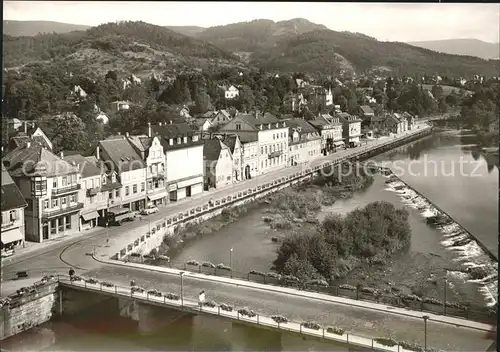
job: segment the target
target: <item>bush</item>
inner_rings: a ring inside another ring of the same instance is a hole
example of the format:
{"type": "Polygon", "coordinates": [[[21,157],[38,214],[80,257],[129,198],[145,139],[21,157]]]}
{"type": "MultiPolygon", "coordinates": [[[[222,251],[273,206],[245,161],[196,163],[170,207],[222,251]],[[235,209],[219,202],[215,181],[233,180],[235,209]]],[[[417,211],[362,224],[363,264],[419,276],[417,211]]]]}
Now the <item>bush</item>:
{"type": "Polygon", "coordinates": [[[409,295],[402,295],[401,298],[404,301],[411,301],[422,302],[422,298],[416,295],[412,294],[407,294],[409,295]]]}
{"type": "Polygon", "coordinates": [[[345,332],[345,330],[341,328],[335,327],[328,327],[327,330],[328,333],[331,333],[342,336],[345,332]]]}
{"type": "Polygon", "coordinates": [[[163,296],[167,299],[171,300],[176,301],[180,300],[180,296],[177,294],[169,293],[167,293],[163,296]]]}
{"type": "Polygon", "coordinates": [[[207,301],[203,303],[203,306],[211,308],[214,308],[218,305],[215,302],[211,301],[207,301]]]}
{"type": "Polygon", "coordinates": [[[462,303],[458,302],[446,302],[446,307],[461,309],[465,309],[466,307],[466,305],[462,303]]]}
{"type": "Polygon", "coordinates": [[[143,288],[138,286],[135,286],[131,287],[131,292],[133,293],[137,292],[138,293],[144,293],[146,290],[143,288]]]}
{"type": "Polygon", "coordinates": [[[101,284],[102,286],[109,287],[113,287],[116,286],[112,283],[106,281],[102,281],[101,284]]]}
{"type": "Polygon", "coordinates": [[[400,341],[399,344],[403,349],[418,352],[424,352],[424,348],[417,344],[413,343],[409,343],[404,341],[400,341]]]}
{"type": "Polygon", "coordinates": [[[270,318],[273,319],[276,323],[281,324],[289,322],[287,321],[289,320],[285,317],[278,315],[274,315],[270,318]]]}
{"type": "Polygon", "coordinates": [[[361,287],[360,290],[360,292],[369,294],[373,295],[377,295],[378,293],[378,292],[375,288],[367,287],[361,287]]]}
{"type": "Polygon", "coordinates": [[[253,270],[252,270],[248,273],[250,274],[264,277],[265,275],[264,273],[259,271],[253,270]]]}
{"type": "Polygon", "coordinates": [[[242,308],[238,310],[239,315],[246,316],[250,318],[255,317],[256,315],[256,313],[254,311],[250,310],[247,308],[242,308]]]}
{"type": "Polygon", "coordinates": [[[348,284],[343,284],[338,287],[341,289],[343,289],[351,291],[356,291],[357,289],[356,287],[348,284]]]}
{"type": "Polygon", "coordinates": [[[129,256],[132,257],[138,257],[142,256],[138,253],[134,252],[132,253],[130,253],[129,256]]]}
{"type": "Polygon", "coordinates": [[[97,284],[99,281],[97,279],[93,278],[89,278],[85,280],[86,283],[91,284],[97,284]]]}
{"type": "Polygon", "coordinates": [[[203,262],[202,265],[203,267],[214,268],[215,270],[216,266],[213,263],[209,262],[203,262]]]}
{"type": "Polygon", "coordinates": [[[435,298],[431,298],[427,297],[428,298],[423,298],[422,301],[423,303],[439,305],[443,305],[443,303],[442,301],[435,298]]]}
{"type": "Polygon", "coordinates": [[[287,282],[296,282],[296,283],[300,282],[300,279],[292,275],[284,275],[280,278],[284,281],[287,282]]]}
{"type": "Polygon", "coordinates": [[[231,271],[231,268],[222,263],[218,263],[220,264],[217,264],[216,268],[222,270],[231,271]]]}
{"type": "Polygon", "coordinates": [[[44,275],[41,280],[42,283],[45,283],[49,281],[53,281],[57,280],[57,277],[54,275],[44,275]]]}
{"type": "Polygon", "coordinates": [[[273,272],[269,272],[265,274],[265,276],[276,279],[280,280],[281,279],[281,275],[277,273],[273,272]]]}
{"type": "Polygon", "coordinates": [[[220,309],[224,311],[231,312],[233,311],[233,307],[231,305],[225,304],[224,303],[219,305],[220,309]]]}
{"type": "Polygon", "coordinates": [[[320,330],[321,328],[322,327],[318,324],[314,322],[305,322],[301,324],[304,327],[308,329],[315,330],[320,330]]]}
{"type": "Polygon", "coordinates": [[[329,285],[327,281],[325,280],[321,280],[315,279],[317,280],[311,280],[306,283],[309,285],[313,285],[317,286],[328,287],[329,285]]]}
{"type": "Polygon", "coordinates": [[[197,261],[195,260],[191,260],[185,263],[188,265],[195,266],[199,267],[200,265],[201,264],[197,261]]]}
{"type": "Polygon", "coordinates": [[[162,297],[163,295],[160,291],[156,289],[151,289],[153,290],[149,290],[148,293],[149,295],[157,297],[162,297]]]}
{"type": "Polygon", "coordinates": [[[71,276],[71,281],[80,282],[78,281],[83,281],[83,279],[79,276],[73,276],[72,278],[71,276]]]}
{"type": "Polygon", "coordinates": [[[379,344],[390,347],[396,346],[398,343],[392,339],[390,338],[376,338],[373,340],[379,344]]]}

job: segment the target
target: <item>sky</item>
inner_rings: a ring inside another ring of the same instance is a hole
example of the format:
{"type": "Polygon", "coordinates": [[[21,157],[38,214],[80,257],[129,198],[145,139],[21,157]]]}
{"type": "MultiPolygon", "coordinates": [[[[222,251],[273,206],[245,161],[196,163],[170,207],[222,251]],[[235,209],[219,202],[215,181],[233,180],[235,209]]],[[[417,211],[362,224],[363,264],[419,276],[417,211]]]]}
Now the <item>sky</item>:
{"type": "Polygon", "coordinates": [[[489,42],[498,42],[500,35],[500,4],[461,3],[457,4],[404,3],[342,3],[324,2],[320,3],[278,2],[122,2],[97,1],[93,2],[77,1],[3,1],[3,20],[36,21],[53,21],[94,26],[104,23],[122,20],[139,20],[153,24],[179,26],[192,25],[208,27],[258,19],[270,19],[276,21],[287,20],[300,17],[315,23],[322,24],[332,30],[358,32],[386,41],[400,41],[404,42],[443,39],[474,38],[489,42]]]}

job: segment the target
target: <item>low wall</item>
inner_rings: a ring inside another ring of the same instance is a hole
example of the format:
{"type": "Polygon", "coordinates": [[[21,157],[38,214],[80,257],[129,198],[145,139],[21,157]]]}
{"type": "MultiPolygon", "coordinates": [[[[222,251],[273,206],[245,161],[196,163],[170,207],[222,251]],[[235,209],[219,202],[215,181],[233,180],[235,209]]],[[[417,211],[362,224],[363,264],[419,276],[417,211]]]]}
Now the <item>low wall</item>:
{"type": "Polygon", "coordinates": [[[167,217],[151,224],[151,230],[144,234],[112,256],[113,259],[121,260],[133,253],[137,253],[143,255],[150,253],[154,248],[158,248],[162,242],[165,236],[169,236],[173,234],[175,230],[183,227],[192,222],[200,222],[211,218],[221,213],[224,209],[241,205],[248,203],[290,186],[309,180],[319,174],[324,167],[338,164],[345,161],[349,161],[353,162],[366,159],[386,151],[402,144],[407,143],[422,137],[428,135],[432,132],[432,127],[429,126],[424,128],[416,130],[411,134],[387,140],[386,142],[372,147],[368,149],[359,150],[348,156],[337,158],[332,154],[333,160],[327,161],[319,165],[302,170],[255,187],[250,187],[246,190],[215,200],[202,206],[190,209],[175,216],[167,217]]]}
{"type": "Polygon", "coordinates": [[[8,304],[0,308],[1,321],[0,322],[0,340],[13,336],[48,321],[59,312],[59,299],[58,282],[47,284],[48,285],[39,286],[36,293],[27,294],[21,298],[14,299],[8,304]]]}

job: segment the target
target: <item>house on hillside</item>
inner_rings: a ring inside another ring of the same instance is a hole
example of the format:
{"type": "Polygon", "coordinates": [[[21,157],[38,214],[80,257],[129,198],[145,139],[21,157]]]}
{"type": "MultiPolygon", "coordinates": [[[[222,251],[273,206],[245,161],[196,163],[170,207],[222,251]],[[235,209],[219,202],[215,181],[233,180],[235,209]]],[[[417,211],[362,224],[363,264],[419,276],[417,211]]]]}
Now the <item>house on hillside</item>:
{"type": "Polygon", "coordinates": [[[195,120],[194,120],[193,124],[195,125],[198,132],[202,134],[204,132],[208,131],[212,125],[209,118],[199,118],[195,120]]]}
{"type": "Polygon", "coordinates": [[[27,205],[27,203],[18,187],[14,182],[4,165],[2,165],[1,191],[2,196],[0,197],[1,203],[1,209],[2,219],[1,226],[0,249],[2,256],[9,253],[19,246],[23,245],[25,240],[25,220],[24,211],[27,205]]]}
{"type": "Polygon", "coordinates": [[[320,133],[310,124],[305,120],[296,118],[287,120],[287,123],[289,127],[289,154],[288,165],[292,166],[309,162],[314,159],[319,157],[321,154],[321,148],[322,146],[320,133]]]}
{"type": "Polygon", "coordinates": [[[98,121],[104,124],[108,124],[109,122],[109,117],[102,111],[100,111],[96,116],[96,121],[98,121]]]}
{"type": "Polygon", "coordinates": [[[212,125],[215,125],[224,124],[230,121],[232,118],[230,114],[227,110],[223,109],[220,110],[215,112],[210,121],[212,125]]]}
{"type": "Polygon", "coordinates": [[[295,79],[295,83],[297,87],[298,88],[306,88],[309,84],[308,82],[302,79],[297,78],[295,79]]]}
{"type": "MultiPolygon", "coordinates": [[[[242,142],[245,140],[258,140],[258,152],[259,157],[258,171],[260,175],[286,166],[288,159],[288,127],[285,122],[278,119],[269,113],[266,117],[256,111],[253,115],[247,114],[246,115],[240,114],[223,126],[221,132],[228,132],[237,134],[242,142]]],[[[250,172],[245,169],[245,175],[250,172]]],[[[250,167],[247,164],[245,168],[250,167]]]]}
{"type": "Polygon", "coordinates": [[[200,138],[199,132],[194,130],[186,123],[173,123],[173,121],[168,121],[168,123],[160,123],[157,125],[151,125],[151,136],[157,136],[162,145],[165,154],[166,186],[170,201],[177,201],[203,192],[204,173],[203,150],[203,142],[200,138]]]}
{"type": "Polygon", "coordinates": [[[106,214],[106,210],[110,207],[108,191],[103,191],[102,187],[107,181],[107,177],[104,169],[95,156],[85,157],[79,154],[64,157],[66,161],[79,170],[80,174],[80,182],[81,186],[78,197],[84,206],[80,213],[79,226],[80,231],[96,227],[99,221],[99,218],[104,219],[106,214]]]}
{"type": "Polygon", "coordinates": [[[226,89],[224,94],[226,99],[233,99],[238,97],[239,96],[239,92],[238,88],[237,88],[233,85],[230,86],[230,87],[226,89]]]}
{"type": "Polygon", "coordinates": [[[43,131],[41,128],[34,125],[28,129],[28,122],[24,121],[24,131],[19,133],[15,136],[10,139],[7,147],[7,151],[26,146],[27,142],[33,142],[49,150],[53,150],[53,146],[52,142],[43,131]]]}
{"type": "Polygon", "coordinates": [[[221,141],[221,139],[215,137],[211,139],[205,139],[203,151],[205,168],[204,179],[205,189],[208,190],[211,188],[222,188],[231,184],[232,184],[233,172],[233,160],[230,148],[221,141]]]}
{"type": "Polygon", "coordinates": [[[406,118],[407,122],[408,131],[409,130],[410,130],[414,127],[415,123],[415,116],[410,113],[406,112],[403,112],[402,115],[403,118],[406,118]]]}
{"type": "Polygon", "coordinates": [[[399,134],[403,131],[402,130],[403,127],[401,122],[395,115],[391,113],[387,113],[384,117],[385,117],[384,124],[386,129],[391,133],[395,134],[399,134]]]}
{"type": "Polygon", "coordinates": [[[140,211],[146,207],[146,164],[133,148],[127,140],[125,136],[116,136],[100,141],[96,149],[95,155],[98,160],[104,161],[107,167],[110,172],[115,171],[117,174],[118,181],[122,184],[121,199],[117,200],[119,203],[109,210],[111,214],[110,219],[116,220],[116,216],[120,217],[130,211],[140,211]]]}
{"type": "Polygon", "coordinates": [[[79,197],[79,192],[81,188],[79,170],[74,166],[37,143],[27,142],[24,146],[11,151],[4,156],[3,163],[20,190],[27,203],[25,210],[25,238],[34,242],[41,242],[74,233],[79,231],[79,212],[84,206],[79,197]]]}
{"type": "Polygon", "coordinates": [[[361,105],[358,109],[358,115],[362,120],[369,119],[370,119],[375,116],[375,114],[373,110],[370,106],[366,105],[361,105]]]}
{"type": "Polygon", "coordinates": [[[114,113],[118,113],[119,111],[128,110],[130,109],[130,102],[126,101],[115,101],[110,103],[111,105],[111,112],[114,113]]]}
{"type": "Polygon", "coordinates": [[[408,121],[406,117],[398,113],[393,113],[393,114],[400,122],[400,128],[401,132],[406,132],[408,129],[408,121]]]}

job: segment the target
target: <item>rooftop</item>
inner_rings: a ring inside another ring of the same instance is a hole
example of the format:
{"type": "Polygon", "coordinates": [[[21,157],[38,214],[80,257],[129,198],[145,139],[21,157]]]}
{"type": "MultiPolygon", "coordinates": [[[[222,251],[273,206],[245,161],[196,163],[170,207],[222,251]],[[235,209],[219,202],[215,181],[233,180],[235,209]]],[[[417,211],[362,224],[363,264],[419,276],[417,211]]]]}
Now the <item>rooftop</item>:
{"type": "Polygon", "coordinates": [[[111,161],[119,172],[125,172],[137,170],[146,167],[144,162],[125,138],[124,136],[121,138],[111,139],[107,139],[99,142],[99,145],[103,150],[109,157],[111,161]]]}
{"type": "Polygon", "coordinates": [[[75,154],[77,155],[65,156],[64,159],[65,160],[80,170],[81,177],[84,179],[89,177],[101,175],[102,174],[102,170],[96,158],[92,156],[90,157],[85,157],[79,154],[75,154]]]}
{"type": "Polygon", "coordinates": [[[24,198],[16,184],[14,182],[4,166],[2,165],[1,195],[0,199],[1,205],[1,211],[8,211],[8,210],[21,208],[26,206],[27,204],[24,198]]]}

